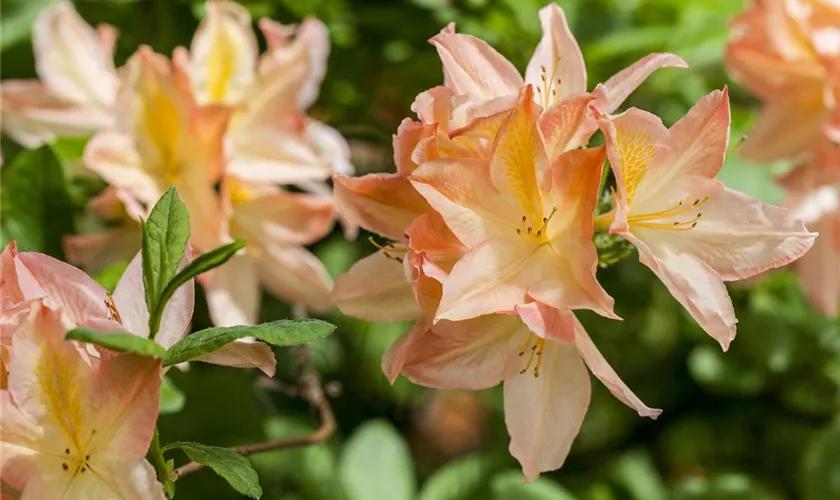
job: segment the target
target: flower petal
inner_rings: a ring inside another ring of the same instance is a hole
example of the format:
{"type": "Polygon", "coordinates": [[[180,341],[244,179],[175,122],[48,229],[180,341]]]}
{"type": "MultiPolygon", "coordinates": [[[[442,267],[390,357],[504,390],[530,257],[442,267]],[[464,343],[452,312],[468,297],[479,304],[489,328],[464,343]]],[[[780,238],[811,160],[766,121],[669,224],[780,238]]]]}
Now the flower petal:
{"type": "Polygon", "coordinates": [[[634,410],[641,416],[655,419],[661,414],[662,410],[650,408],[643,403],[624,383],[615,372],[597,348],[579,321],[575,317],[575,344],[582,358],[591,371],[607,388],[614,396],[626,405],[634,410]]]}
{"type": "Polygon", "coordinates": [[[406,178],[398,174],[369,174],[362,177],[347,177],[338,175],[334,177],[334,192],[336,204],[339,212],[352,222],[374,232],[395,240],[403,240],[406,229],[417,216],[430,210],[427,203],[415,190],[406,178]]]}
{"type": "Polygon", "coordinates": [[[825,316],[834,317],[838,316],[838,301],[840,301],[840,252],[840,221],[836,214],[824,218],[812,224],[810,228],[819,231],[820,236],[816,238],[813,247],[801,258],[795,263],[795,269],[804,290],[811,303],[816,310],[825,316]]]}
{"type": "Polygon", "coordinates": [[[345,273],[337,279],[331,300],[343,314],[370,321],[385,322],[414,320],[420,316],[420,310],[409,282],[406,276],[403,264],[385,255],[384,251],[381,250],[358,261],[345,273]]]}
{"type": "Polygon", "coordinates": [[[276,127],[254,127],[244,128],[232,128],[229,138],[231,146],[231,157],[227,169],[228,173],[247,181],[280,184],[292,184],[307,181],[321,181],[327,179],[334,167],[330,162],[320,157],[311,144],[298,132],[285,131],[276,127]]]}
{"type": "Polygon", "coordinates": [[[126,226],[89,234],[66,236],[63,241],[63,247],[68,261],[80,266],[90,272],[97,272],[109,266],[122,262],[128,262],[134,256],[141,245],[142,234],[139,226],[126,226]]]}
{"type": "Polygon", "coordinates": [[[199,361],[216,365],[243,368],[256,368],[260,370],[268,377],[274,377],[276,369],[276,362],[273,351],[269,345],[255,340],[246,338],[247,339],[239,339],[205,355],[193,359],[190,361],[199,361]]]}
{"type": "Polygon", "coordinates": [[[84,151],[83,161],[85,165],[112,186],[125,190],[144,203],[153,204],[163,194],[164,186],[144,169],[142,159],[135,148],[135,143],[131,136],[117,132],[105,131],[96,134],[87,144],[84,151]]]}
{"type": "Polygon", "coordinates": [[[591,394],[591,385],[589,375],[576,349],[571,345],[549,340],[545,342],[542,352],[540,375],[535,378],[530,372],[516,373],[505,380],[504,389],[505,422],[511,437],[510,452],[521,464],[526,482],[534,480],[543,472],[557,469],[562,466],[575,438],[579,432],[589,405],[591,394]]]}
{"type": "Polygon", "coordinates": [[[64,1],[40,13],[33,26],[33,45],[36,57],[36,69],[42,81],[56,94],[72,103],[96,105],[104,108],[113,104],[117,90],[118,80],[111,54],[101,45],[98,33],[79,16],[70,2],[64,1]]]}
{"type": "Polygon", "coordinates": [[[70,265],[46,255],[34,252],[21,252],[16,257],[15,264],[22,291],[27,300],[44,296],[52,307],[58,307],[67,320],[76,326],[90,318],[107,317],[106,300],[107,296],[104,288],[82,271],[70,265]],[[25,282],[34,286],[24,286],[25,282]]]}
{"type": "Polygon", "coordinates": [[[406,234],[409,238],[409,247],[414,251],[423,254],[425,259],[448,272],[467,250],[455,236],[440,216],[435,212],[430,212],[419,217],[406,229],[406,234]]]}
{"type": "Polygon", "coordinates": [[[795,157],[805,152],[819,137],[820,129],[825,122],[828,114],[824,109],[796,102],[783,101],[767,103],[761,111],[757,122],[739,149],[740,155],[745,159],[756,162],[766,162],[795,157]]]}
{"type": "Polygon", "coordinates": [[[328,311],[331,307],[330,295],[333,284],[332,280],[321,262],[307,249],[300,247],[288,247],[272,244],[260,248],[261,253],[256,257],[257,269],[262,282],[269,292],[281,299],[294,304],[298,304],[317,312],[328,311]]]}
{"type": "Polygon", "coordinates": [[[256,267],[250,258],[245,255],[235,255],[228,262],[212,270],[199,280],[203,286],[211,319],[214,325],[219,326],[252,325],[257,323],[261,296],[261,291],[256,267]]]}
{"type": "Polygon", "coordinates": [[[246,97],[246,93],[254,78],[258,48],[256,38],[251,27],[251,19],[247,9],[233,2],[222,0],[217,0],[206,3],[206,16],[195,32],[190,48],[190,77],[197,100],[202,103],[216,103],[237,104],[246,97]]]}
{"type": "Polygon", "coordinates": [[[511,63],[484,41],[469,35],[457,34],[445,30],[428,41],[437,48],[443,67],[445,86],[454,90],[456,94],[467,94],[476,101],[482,101],[517,93],[523,82],[522,77],[511,63]]]}
{"type": "Polygon", "coordinates": [[[627,98],[634,91],[655,71],[664,67],[687,68],[688,64],[676,55],[668,53],[651,53],[614,75],[604,83],[598,85],[592,93],[595,100],[594,105],[601,113],[613,113],[627,98]]]}
{"type": "Polygon", "coordinates": [[[556,89],[556,97],[560,98],[587,91],[587,76],[584,60],[579,46],[570,30],[563,11],[557,4],[552,3],[538,11],[542,30],[542,38],[526,68],[525,82],[541,89],[541,93],[536,96],[538,101],[548,102],[549,94],[556,89]]]}
{"type": "Polygon", "coordinates": [[[644,240],[655,253],[686,254],[692,255],[709,267],[724,281],[741,280],[757,275],[768,270],[786,265],[804,255],[813,245],[816,234],[809,232],[801,222],[792,218],[785,209],[766,204],[736,191],[726,189],[702,206],[702,217],[691,231],[655,231],[632,229],[637,237],[644,240]]]}
{"type": "Polygon", "coordinates": [[[454,322],[443,321],[434,326],[432,330],[424,334],[422,341],[415,343],[403,365],[402,374],[417,384],[438,389],[455,389],[480,390],[495,386],[511,371],[520,360],[517,355],[528,336],[528,331],[515,315],[487,315],[473,320],[454,322]]]}
{"type": "Polygon", "coordinates": [[[541,114],[538,121],[540,133],[547,152],[549,163],[553,162],[557,156],[570,149],[574,149],[579,145],[574,139],[590,113],[588,107],[594,97],[586,93],[572,95],[558,101],[541,114]]]}

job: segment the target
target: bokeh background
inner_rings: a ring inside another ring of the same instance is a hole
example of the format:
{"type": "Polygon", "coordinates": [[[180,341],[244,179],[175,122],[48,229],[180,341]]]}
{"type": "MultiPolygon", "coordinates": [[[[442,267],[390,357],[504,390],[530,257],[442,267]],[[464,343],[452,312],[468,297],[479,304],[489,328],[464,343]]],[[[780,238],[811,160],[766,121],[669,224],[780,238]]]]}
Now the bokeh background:
{"type": "MultiPolygon", "coordinates": [[[[634,254],[598,275],[616,302],[617,322],[582,314],[586,327],[614,368],[646,403],[665,410],[657,421],[641,419],[596,383],[589,415],[564,468],[524,487],[516,462],[508,454],[500,388],[480,393],[429,391],[401,379],[391,387],[378,368],[383,351],[409,324],[370,324],[333,313],[324,317],[340,326],[337,334],[312,345],[312,355],[330,391],[339,429],[325,444],[252,456],[268,500],[455,500],[468,499],[527,500],[711,500],[840,499],[840,331],[836,320],[820,318],[808,305],[793,274],[785,269],[730,290],[740,322],[738,337],[727,354],[695,324],[634,254]]],[[[417,93],[442,82],[439,59],[426,40],[451,20],[462,30],[485,39],[523,69],[539,38],[538,0],[242,0],[255,19],[265,15],[291,24],[311,14],[328,25],[333,43],[328,73],[312,115],[335,127],[350,140],[358,173],[393,170],[390,139],[417,93]]],[[[734,143],[749,129],[757,103],[728,78],[720,61],[730,18],[744,6],[744,0],[560,0],[586,59],[590,87],[649,52],[670,51],[689,61],[690,70],[660,69],[627,103],[653,112],[670,125],[710,89],[731,85],[734,143]]],[[[163,441],[190,440],[225,446],[308,432],[317,427],[317,414],[283,388],[296,380],[290,352],[278,350],[278,383],[267,382],[255,373],[194,363],[188,372],[171,371],[160,427],[163,441]]],[[[172,0],[92,0],[75,2],[78,10],[89,23],[110,22],[120,30],[116,63],[121,64],[142,43],[168,55],[176,45],[188,45],[203,10],[203,2],[172,0]]],[[[35,15],[54,0],[1,0],[0,5],[0,74],[3,79],[35,76],[30,31],[35,15]]],[[[82,208],[105,184],[74,175],[83,140],[59,144],[66,178],[42,180],[64,193],[75,217],[41,221],[45,237],[29,244],[60,257],[57,239],[64,233],[89,229],[82,208]]],[[[772,180],[786,165],[752,165],[740,161],[735,150],[720,176],[728,185],[769,202],[780,202],[785,195],[772,180]]],[[[339,229],[313,248],[335,277],[373,249],[364,236],[347,243],[339,229]]],[[[177,499],[234,499],[238,495],[208,470],[179,480],[177,499]]],[[[267,296],[261,317],[266,320],[290,316],[290,307],[267,296]]],[[[123,268],[115,266],[96,277],[112,287],[123,268]]],[[[20,148],[3,137],[3,160],[10,163],[20,148]]],[[[195,328],[208,327],[206,307],[199,298],[195,328]]]]}

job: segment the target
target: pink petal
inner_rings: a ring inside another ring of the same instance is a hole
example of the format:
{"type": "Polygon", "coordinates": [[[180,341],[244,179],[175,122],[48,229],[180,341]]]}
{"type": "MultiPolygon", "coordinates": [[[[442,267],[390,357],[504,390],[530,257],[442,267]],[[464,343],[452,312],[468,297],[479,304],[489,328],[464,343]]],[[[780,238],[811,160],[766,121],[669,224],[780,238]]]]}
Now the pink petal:
{"type": "Polygon", "coordinates": [[[815,309],[825,316],[834,317],[838,316],[838,301],[840,301],[840,247],[838,243],[840,239],[840,224],[836,215],[831,215],[811,225],[811,229],[819,231],[820,236],[815,239],[813,247],[801,258],[796,262],[795,269],[805,293],[815,309]]]}
{"type": "Polygon", "coordinates": [[[223,265],[210,271],[201,281],[204,288],[211,319],[214,325],[219,326],[250,325],[256,324],[261,300],[261,291],[256,267],[251,259],[245,255],[236,255],[223,265]]]}
{"type": "Polygon", "coordinates": [[[9,391],[3,389],[0,393],[0,403],[3,413],[0,423],[0,474],[3,478],[3,486],[22,490],[29,481],[37,476],[39,472],[37,466],[40,444],[44,437],[43,429],[38,426],[36,422],[25,415],[15,404],[9,391]]]}
{"type": "Polygon", "coordinates": [[[459,241],[448,227],[443,219],[435,211],[419,216],[406,231],[409,241],[408,245],[412,250],[423,254],[426,259],[448,273],[454,265],[467,251],[463,244],[459,241]]]}
{"type": "Polygon", "coordinates": [[[277,245],[272,245],[261,248],[261,254],[256,257],[257,269],[262,282],[269,292],[281,299],[294,304],[298,304],[317,312],[327,311],[331,308],[330,294],[332,289],[332,280],[323,265],[309,250],[299,247],[284,247],[277,245]]]}
{"type": "Polygon", "coordinates": [[[300,132],[285,131],[276,127],[256,126],[239,128],[232,128],[229,138],[231,145],[231,157],[227,169],[228,173],[247,181],[283,184],[299,183],[305,181],[319,181],[327,179],[335,166],[320,156],[313,146],[300,132]]]}
{"type": "Polygon", "coordinates": [[[579,432],[588,408],[591,394],[591,386],[589,376],[580,356],[574,346],[548,340],[543,347],[539,377],[535,377],[530,371],[514,374],[505,380],[504,391],[505,420],[511,439],[509,451],[521,464],[526,482],[534,480],[543,472],[558,469],[563,465],[575,438],[579,432]]]}
{"type": "Polygon", "coordinates": [[[588,107],[594,97],[588,94],[576,94],[558,101],[542,113],[539,118],[539,130],[548,155],[549,162],[553,162],[557,156],[568,150],[578,146],[573,139],[589,114],[588,107]]]}
{"type": "Polygon", "coordinates": [[[729,139],[730,111],[728,89],[724,87],[723,91],[715,90],[705,96],[669,129],[670,137],[670,148],[667,162],[670,163],[668,173],[672,176],[695,176],[712,178],[719,172],[725,157],[729,139]]]}
{"type": "Polygon", "coordinates": [[[392,143],[394,154],[394,160],[398,174],[405,176],[409,175],[419,166],[412,160],[412,156],[420,141],[433,135],[436,127],[425,125],[407,118],[400,124],[397,134],[393,136],[392,143]]]}
{"type": "Polygon", "coordinates": [[[135,148],[135,143],[131,136],[117,132],[107,131],[96,134],[87,144],[84,151],[83,161],[86,166],[111,185],[126,191],[144,203],[153,204],[163,193],[163,187],[156,178],[144,169],[142,159],[135,148]]]}
{"type": "Polygon", "coordinates": [[[256,368],[260,370],[268,377],[273,377],[276,369],[276,362],[273,351],[269,345],[252,339],[239,339],[222,347],[217,350],[192,360],[218,365],[241,368],[256,368]]]}
{"type": "Polygon", "coordinates": [[[528,331],[516,316],[502,315],[487,315],[473,320],[454,322],[442,321],[430,331],[423,334],[422,341],[415,343],[404,362],[402,373],[413,382],[430,388],[480,390],[495,386],[508,374],[521,359],[517,356],[528,337],[528,331]]]}
{"type": "Polygon", "coordinates": [[[487,100],[517,93],[523,81],[515,67],[487,43],[470,35],[450,33],[444,31],[429,40],[436,47],[443,66],[445,86],[454,90],[456,94],[467,94],[477,101],[487,100]]]}
{"type": "Polygon", "coordinates": [[[96,272],[114,264],[129,261],[136,254],[141,244],[141,229],[137,226],[128,226],[89,234],[66,236],[63,241],[63,247],[68,261],[73,263],[91,272],[96,272]]]}
{"type": "Polygon", "coordinates": [[[575,317],[575,344],[582,358],[591,371],[607,388],[615,397],[634,410],[641,416],[648,417],[655,419],[663,410],[649,408],[627,387],[615,372],[597,348],[579,321],[575,317]]]}
{"type": "Polygon", "coordinates": [[[655,71],[664,67],[687,68],[688,64],[676,55],[668,53],[651,53],[614,75],[610,79],[596,87],[592,94],[595,99],[594,105],[601,113],[613,113],[627,98],[634,91],[655,71]]]}
{"type": "Polygon", "coordinates": [[[370,174],[360,177],[334,176],[335,201],[339,212],[352,222],[394,240],[402,240],[406,229],[417,216],[428,211],[428,204],[415,190],[405,177],[395,174],[370,174]]]}
{"type": "Polygon", "coordinates": [[[797,102],[782,101],[774,103],[767,104],[760,113],[758,120],[739,149],[739,155],[748,160],[758,162],[766,162],[795,157],[803,153],[816,142],[820,134],[820,130],[828,115],[823,108],[812,109],[797,102]]]}
{"type": "Polygon", "coordinates": [[[68,320],[75,324],[79,324],[90,318],[107,317],[107,309],[105,305],[107,298],[104,288],[82,271],[70,265],[43,254],[32,252],[21,252],[16,259],[16,267],[22,290],[26,299],[31,299],[43,296],[54,306],[59,307],[68,320]]]}
{"type": "Polygon", "coordinates": [[[515,312],[532,333],[544,339],[551,339],[559,342],[570,343],[574,343],[574,334],[575,324],[574,315],[569,311],[562,311],[539,302],[531,302],[523,305],[516,306],[515,312]]]}
{"type": "Polygon", "coordinates": [[[541,94],[536,95],[537,101],[549,102],[548,95],[556,88],[557,98],[587,91],[587,76],[583,57],[577,42],[570,30],[563,11],[558,5],[551,3],[540,10],[539,14],[543,35],[527,67],[525,81],[537,88],[541,88],[541,94]]]}
{"type": "Polygon", "coordinates": [[[36,57],[36,69],[41,79],[54,92],[70,102],[81,104],[92,104],[106,107],[113,104],[117,90],[118,80],[113,61],[101,44],[97,32],[78,15],[71,2],[62,2],[42,12],[33,24],[33,45],[36,57]]]}
{"type": "Polygon", "coordinates": [[[370,321],[384,322],[413,320],[419,316],[420,311],[402,263],[386,256],[381,250],[358,261],[344,274],[337,279],[332,296],[333,302],[343,314],[370,321]]]}

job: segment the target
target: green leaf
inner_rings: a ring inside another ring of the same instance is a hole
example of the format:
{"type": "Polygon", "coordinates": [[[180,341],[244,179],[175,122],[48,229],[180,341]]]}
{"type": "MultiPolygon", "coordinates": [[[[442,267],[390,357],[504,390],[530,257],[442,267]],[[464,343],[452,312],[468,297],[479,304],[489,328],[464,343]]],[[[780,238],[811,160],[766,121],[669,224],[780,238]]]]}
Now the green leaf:
{"type": "Polygon", "coordinates": [[[491,482],[491,486],[494,500],[577,500],[574,496],[565,489],[554,482],[544,478],[539,478],[527,484],[524,484],[523,476],[521,472],[512,470],[500,474],[493,478],[491,482]]]}
{"type": "Polygon", "coordinates": [[[149,325],[152,338],[158,331],[160,318],[166,302],[162,300],[165,287],[178,272],[178,267],[184,256],[186,246],[190,233],[188,211],[178,196],[175,188],[170,188],[154,206],[148,218],[143,224],[142,254],[143,262],[143,277],[146,301],[150,314],[149,325]]]}
{"type": "Polygon", "coordinates": [[[182,449],[192,461],[209,467],[217,474],[224,479],[239,493],[252,498],[259,499],[262,495],[262,491],[257,474],[248,459],[227,448],[209,446],[196,443],[184,442],[176,442],[164,446],[164,451],[176,448],[182,449]]]}
{"type": "Polygon", "coordinates": [[[840,417],[833,424],[828,426],[813,438],[807,447],[802,461],[801,476],[801,497],[805,500],[830,500],[840,498],[840,470],[838,466],[840,462],[840,417]]]}
{"type": "Polygon", "coordinates": [[[222,265],[230,259],[234,254],[245,246],[245,239],[240,239],[232,243],[218,247],[208,252],[202,254],[191,262],[177,273],[166,285],[161,294],[159,301],[159,305],[155,310],[150,317],[150,325],[159,325],[165,305],[176,291],[181,286],[191,279],[209,270],[222,265]]]}
{"type": "Polygon", "coordinates": [[[11,240],[16,240],[21,251],[39,251],[59,258],[63,257],[62,242],[63,236],[74,233],[73,207],[68,190],[66,177],[60,163],[48,145],[35,150],[25,151],[16,156],[10,164],[3,166],[0,185],[0,224],[2,225],[3,247],[11,240]]]}
{"type": "Polygon", "coordinates": [[[452,461],[434,472],[424,484],[417,500],[458,500],[476,497],[478,493],[486,484],[486,479],[493,471],[497,467],[496,462],[492,457],[482,454],[475,454],[452,461]]]}
{"type": "Polygon", "coordinates": [[[634,500],[667,500],[668,492],[658,471],[649,453],[641,449],[628,452],[621,456],[613,466],[611,476],[615,482],[624,486],[634,500]]]}
{"type": "Polygon", "coordinates": [[[159,414],[169,414],[176,413],[182,410],[185,404],[185,396],[183,392],[177,388],[168,376],[164,376],[162,380],[160,399],[160,405],[159,414]]]}
{"type": "Polygon", "coordinates": [[[189,335],[172,345],[167,352],[164,362],[164,366],[169,366],[193,359],[217,350],[227,344],[241,338],[248,337],[254,337],[274,346],[283,347],[300,345],[327,336],[335,330],[335,326],[324,321],[313,319],[297,319],[295,320],[280,320],[253,326],[214,327],[199,331],[189,335]]]}
{"type": "Polygon", "coordinates": [[[87,328],[82,327],[73,329],[66,334],[65,339],[70,340],[93,344],[114,351],[131,353],[146,356],[161,358],[166,355],[166,350],[154,341],[150,339],[123,332],[118,332],[104,333],[87,328]]]}
{"type": "Polygon", "coordinates": [[[415,480],[411,456],[405,440],[387,421],[372,421],[364,424],[350,437],[345,446],[339,466],[339,476],[350,500],[412,500],[415,490],[415,480]]]}

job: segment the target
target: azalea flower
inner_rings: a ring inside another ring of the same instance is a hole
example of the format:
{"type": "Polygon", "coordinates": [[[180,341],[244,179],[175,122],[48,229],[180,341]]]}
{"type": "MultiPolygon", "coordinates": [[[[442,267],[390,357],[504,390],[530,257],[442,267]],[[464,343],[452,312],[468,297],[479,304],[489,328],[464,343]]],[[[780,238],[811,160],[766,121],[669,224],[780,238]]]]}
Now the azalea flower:
{"type": "Polygon", "coordinates": [[[124,81],[119,94],[115,111],[117,120],[116,129],[97,133],[86,146],[83,160],[86,166],[99,175],[112,186],[121,190],[148,207],[152,206],[170,186],[175,186],[190,214],[191,226],[191,240],[196,247],[207,248],[211,246],[221,219],[220,208],[214,189],[222,170],[222,138],[228,118],[228,111],[219,107],[204,107],[196,104],[178,71],[162,56],[142,46],[129,60],[124,69],[124,81]]]}
{"type": "Polygon", "coordinates": [[[304,184],[326,180],[334,172],[349,174],[353,169],[349,161],[349,147],[337,131],[305,115],[304,111],[316,100],[319,87],[326,71],[326,60],[330,49],[327,28],[317,19],[307,19],[298,27],[281,25],[269,19],[261,19],[259,25],[268,45],[268,51],[260,55],[248,10],[234,2],[218,0],[206,2],[206,16],[195,33],[189,52],[182,48],[176,50],[174,60],[187,77],[197,101],[202,104],[225,104],[235,108],[226,137],[229,159],[226,172],[247,181],[286,184],[304,184]]]}
{"type": "Polygon", "coordinates": [[[840,54],[840,5],[830,0],[769,0],[751,2],[748,8],[733,23],[734,33],[726,49],[725,62],[732,76],[765,102],[757,123],[740,148],[743,157],[755,161],[770,161],[798,156],[813,147],[819,140],[823,127],[840,100],[840,66],[835,62],[840,54]]]}
{"type": "Polygon", "coordinates": [[[236,238],[245,238],[248,244],[243,251],[221,266],[200,277],[199,281],[204,286],[213,323],[222,326],[257,323],[261,299],[260,283],[279,298],[315,311],[325,311],[331,308],[330,298],[332,280],[321,262],[304,246],[319,240],[330,232],[336,214],[332,202],[319,196],[305,193],[290,193],[276,187],[247,182],[232,176],[226,176],[222,185],[223,199],[226,216],[226,227],[219,240],[218,245],[236,238]]]}
{"type": "MultiPolygon", "coordinates": [[[[569,28],[562,9],[552,2],[539,12],[543,35],[527,67],[524,79],[510,62],[484,41],[469,35],[455,33],[453,23],[429,41],[436,47],[443,64],[444,84],[460,97],[450,127],[454,131],[468,126],[476,118],[496,115],[513,107],[524,84],[534,87],[533,99],[541,108],[545,116],[534,115],[542,121],[548,134],[555,128],[564,129],[564,122],[567,118],[553,105],[571,96],[578,96],[587,92],[587,80],[584,60],[579,47],[569,28]]],[[[612,112],[655,70],[662,67],[686,67],[686,63],[673,54],[650,54],[596,87],[593,93],[595,107],[603,112],[612,112]]],[[[576,134],[566,136],[566,144],[551,141],[558,154],[586,143],[597,128],[587,108],[582,108],[588,119],[582,123],[576,134]]]]}
{"type": "MultiPolygon", "coordinates": [[[[143,337],[149,337],[149,312],[146,304],[142,274],[142,256],[138,253],[128,266],[111,295],[107,291],[81,270],[46,255],[34,252],[17,252],[13,245],[4,249],[3,263],[13,260],[14,266],[3,265],[3,280],[20,289],[20,299],[25,302],[41,299],[49,306],[58,309],[69,326],[89,326],[102,331],[125,331],[143,337]]],[[[188,334],[194,306],[194,282],[190,280],[176,291],[163,310],[160,329],[153,339],[163,347],[168,348],[188,334]]],[[[270,347],[262,343],[233,343],[195,360],[228,366],[247,367],[257,367],[270,376],[274,375],[275,361],[270,347]]]]}
{"type": "Polygon", "coordinates": [[[70,2],[62,1],[40,13],[33,26],[32,40],[35,53],[36,69],[40,80],[10,80],[0,83],[0,113],[4,131],[22,145],[32,148],[61,136],[83,136],[113,126],[114,122],[113,110],[119,81],[113,61],[113,52],[117,34],[114,27],[102,24],[93,29],[79,16],[70,2]]]}
{"type": "Polygon", "coordinates": [[[840,163],[840,147],[826,140],[816,147],[813,156],[780,179],[780,184],[788,190],[790,194],[784,205],[789,208],[793,217],[800,219],[810,228],[818,232],[820,236],[815,240],[813,248],[794,264],[794,268],[810,301],[817,311],[827,316],[836,317],[838,313],[838,300],[840,300],[840,176],[837,167],[840,163]]]}
{"type": "Polygon", "coordinates": [[[816,234],[808,232],[801,222],[791,217],[787,210],[769,205],[727,188],[714,178],[722,166],[728,144],[730,118],[728,92],[715,90],[703,98],[681,119],[668,130],[655,115],[634,108],[614,117],[601,116],[599,123],[605,135],[608,154],[618,188],[615,211],[599,216],[596,226],[624,237],[638,248],[641,262],[653,270],[673,295],[711,336],[726,350],[735,336],[737,322],[724,282],[743,279],[792,262],[805,254],[812,245],[816,234]]]}
{"type": "MultiPolygon", "coordinates": [[[[533,87],[525,85],[515,109],[502,124],[489,162],[467,158],[453,158],[426,162],[411,174],[410,179],[415,188],[439,214],[467,251],[443,281],[443,295],[435,319],[464,320],[492,313],[509,311],[533,299],[558,309],[588,308],[609,317],[616,317],[612,311],[613,301],[594,279],[597,257],[592,241],[592,220],[605,153],[603,147],[568,151],[549,161],[547,152],[551,143],[543,144],[535,117],[539,111],[533,100],[533,87]]],[[[587,104],[570,98],[559,103],[563,109],[587,104]]],[[[575,132],[575,127],[568,127],[569,134],[575,132]]],[[[556,136],[561,143],[566,137],[556,136]]]]}
{"type": "Polygon", "coordinates": [[[110,354],[99,359],[85,357],[71,342],[63,341],[68,325],[61,320],[58,313],[39,301],[35,301],[26,317],[13,331],[8,390],[0,391],[3,413],[0,419],[0,471],[4,484],[19,491],[23,498],[164,499],[163,489],[152,466],[144,458],[151,442],[158,413],[160,384],[160,361],[130,354],[110,354]]]}

